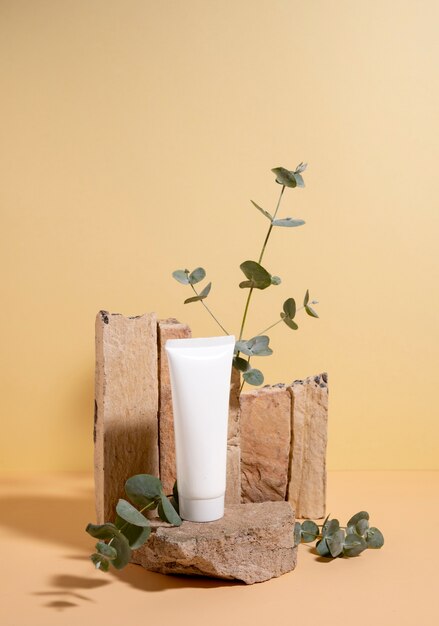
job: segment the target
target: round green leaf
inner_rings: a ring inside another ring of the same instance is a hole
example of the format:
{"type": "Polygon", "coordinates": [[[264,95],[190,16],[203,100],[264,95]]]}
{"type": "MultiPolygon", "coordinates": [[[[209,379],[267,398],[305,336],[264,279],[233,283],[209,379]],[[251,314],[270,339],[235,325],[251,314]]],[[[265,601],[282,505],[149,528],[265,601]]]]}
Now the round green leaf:
{"type": "Polygon", "coordinates": [[[265,289],[271,285],[271,276],[268,271],[255,261],[247,260],[240,265],[240,268],[248,280],[243,283],[240,283],[240,287],[250,287],[258,289],[265,289]]]}
{"type": "Polygon", "coordinates": [[[278,167],[271,170],[276,176],[276,181],[277,183],[287,187],[293,188],[297,186],[297,183],[295,175],[293,171],[290,171],[282,167],[278,167]]]}
{"type": "Polygon", "coordinates": [[[161,500],[158,506],[158,512],[159,516],[162,520],[167,522],[175,526],[180,526],[182,522],[180,517],[166,496],[162,494],[161,500]]]}
{"type": "Polygon", "coordinates": [[[319,528],[316,523],[310,520],[306,520],[301,524],[302,532],[302,537],[303,541],[307,543],[315,540],[319,535],[319,528]]]}
{"type": "Polygon", "coordinates": [[[298,164],[298,165],[294,171],[295,175],[300,174],[306,170],[307,168],[307,163],[302,162],[298,164]]]}
{"type": "Polygon", "coordinates": [[[95,538],[102,539],[109,539],[118,536],[119,530],[114,523],[107,523],[100,525],[96,525],[89,523],[86,528],[86,532],[95,538]]]}
{"type": "Polygon", "coordinates": [[[301,174],[296,171],[294,172],[297,185],[297,187],[301,188],[305,187],[304,181],[302,176],[301,175],[301,174]]]}
{"type": "Polygon", "coordinates": [[[127,537],[123,534],[119,532],[119,535],[113,538],[112,546],[116,549],[117,553],[117,557],[112,561],[113,566],[117,569],[121,569],[129,563],[131,559],[131,551],[127,537]]]}
{"type": "Polygon", "coordinates": [[[142,527],[129,524],[125,526],[121,532],[127,539],[130,547],[133,550],[137,549],[143,545],[147,540],[151,533],[151,526],[142,527]]]}
{"type": "Polygon", "coordinates": [[[319,317],[317,313],[311,306],[307,305],[306,304],[305,309],[306,313],[310,316],[316,318],[318,318],[319,317]]]}
{"type": "Polygon", "coordinates": [[[331,536],[326,536],[326,541],[330,551],[332,557],[336,557],[340,555],[343,551],[343,547],[345,538],[345,533],[343,529],[336,530],[331,536]]]}
{"type": "Polygon", "coordinates": [[[302,539],[302,533],[301,524],[298,522],[296,522],[294,528],[294,545],[296,546],[300,544],[302,539]]]}
{"type": "Polygon", "coordinates": [[[322,529],[322,533],[323,537],[329,537],[333,535],[338,531],[340,527],[339,522],[337,519],[332,519],[327,521],[324,525],[322,529]]]}
{"type": "Polygon", "coordinates": [[[271,284],[277,286],[282,282],[280,277],[278,276],[271,276],[271,284]]]}
{"type": "Polygon", "coordinates": [[[367,530],[366,539],[367,547],[370,548],[377,549],[381,548],[384,544],[384,537],[380,530],[376,527],[372,527],[367,530]]]}
{"type": "Polygon", "coordinates": [[[208,295],[211,289],[211,283],[208,283],[204,289],[197,295],[189,298],[184,301],[184,304],[195,302],[197,302],[205,299],[208,295]]]}
{"type": "Polygon", "coordinates": [[[358,522],[362,519],[369,520],[369,513],[365,511],[360,511],[351,517],[347,523],[347,526],[353,526],[355,527],[358,522]]]}
{"type": "Polygon", "coordinates": [[[117,553],[114,547],[104,542],[98,542],[95,547],[98,553],[103,556],[110,560],[112,560],[116,558],[117,557],[117,553]]]}
{"type": "Polygon", "coordinates": [[[364,535],[369,527],[369,522],[367,519],[363,518],[359,520],[355,526],[356,532],[360,535],[364,535]]]}
{"type": "Polygon", "coordinates": [[[363,551],[368,547],[366,542],[363,537],[355,533],[347,533],[344,544],[343,553],[346,556],[351,557],[359,555],[363,551]]]}
{"type": "Polygon", "coordinates": [[[305,224],[305,221],[301,219],[294,219],[290,217],[285,218],[273,220],[272,224],[274,225],[272,226],[285,227],[297,227],[305,224]]]}
{"type": "Polygon", "coordinates": [[[296,314],[296,304],[294,298],[289,298],[284,302],[283,306],[283,310],[286,316],[291,319],[295,319],[294,318],[296,314]]]}
{"type": "Polygon", "coordinates": [[[290,328],[297,331],[298,327],[297,323],[293,320],[291,319],[283,313],[280,313],[281,317],[285,324],[290,328]]]}
{"type": "Polygon", "coordinates": [[[235,346],[235,352],[241,352],[249,356],[270,356],[273,352],[269,346],[269,337],[265,335],[261,335],[252,338],[249,340],[236,341],[235,346]]]}
{"type": "Polygon", "coordinates": [[[250,366],[248,361],[240,357],[235,356],[233,359],[233,367],[239,371],[244,372],[248,370],[250,366]]]}
{"type": "Polygon", "coordinates": [[[140,474],[130,477],[125,484],[125,491],[129,499],[136,505],[142,508],[150,503],[154,500],[161,497],[162,489],[162,485],[160,481],[157,477],[147,474],[140,474]]]}
{"type": "Polygon", "coordinates": [[[119,499],[116,508],[117,514],[123,519],[128,522],[137,526],[144,527],[149,526],[150,524],[149,520],[139,511],[127,501],[123,499],[119,499]]]}
{"type": "Polygon", "coordinates": [[[250,369],[243,373],[243,377],[246,382],[251,385],[256,386],[263,384],[264,380],[264,376],[260,370],[254,368],[250,368],[250,369]]]}
{"type": "Polygon", "coordinates": [[[317,553],[321,556],[330,558],[331,554],[325,538],[323,538],[317,542],[316,547],[317,553]]]}
{"type": "Polygon", "coordinates": [[[271,222],[273,218],[271,214],[267,211],[258,205],[253,201],[251,199],[252,204],[266,217],[267,217],[271,222]]]}
{"type": "Polygon", "coordinates": [[[188,282],[193,285],[196,284],[204,279],[206,275],[204,268],[200,267],[198,267],[190,273],[188,278],[188,282]]]}
{"type": "Polygon", "coordinates": [[[189,272],[188,270],[177,270],[172,273],[172,275],[176,281],[177,280],[180,283],[185,285],[189,284],[189,280],[188,276],[189,272]]]}
{"type": "Polygon", "coordinates": [[[90,560],[95,564],[96,569],[100,569],[106,573],[109,569],[109,562],[106,558],[99,554],[95,553],[90,556],[90,560]]]}

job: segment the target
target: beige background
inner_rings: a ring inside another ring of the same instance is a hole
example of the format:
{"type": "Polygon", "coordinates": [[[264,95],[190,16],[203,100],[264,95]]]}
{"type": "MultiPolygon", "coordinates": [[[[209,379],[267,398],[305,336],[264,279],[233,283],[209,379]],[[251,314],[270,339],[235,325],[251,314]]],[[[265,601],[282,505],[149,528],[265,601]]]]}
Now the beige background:
{"type": "Polygon", "coordinates": [[[2,469],[83,469],[91,467],[94,335],[94,315],[101,308],[131,314],[154,310],[162,317],[172,315],[190,323],[197,336],[217,333],[200,305],[182,306],[187,291],[170,278],[171,270],[203,264],[214,284],[209,301],[226,326],[237,330],[245,296],[237,287],[240,261],[257,257],[267,222],[250,204],[250,198],[271,210],[280,191],[269,170],[279,164],[292,169],[301,159],[309,162],[305,189],[286,192],[282,214],[306,219],[304,228],[275,231],[265,265],[284,279],[280,287],[256,294],[248,328],[252,334],[277,319],[280,304],[291,295],[299,299],[307,287],[319,301],[320,320],[302,319],[297,334],[279,326],[272,332],[273,357],[261,362],[269,382],[286,381],[329,370],[331,395],[329,463],[331,468],[438,468],[437,372],[438,354],[438,120],[439,4],[435,1],[203,1],[0,1],[0,155],[1,379],[2,421],[0,460],[2,469]]]}

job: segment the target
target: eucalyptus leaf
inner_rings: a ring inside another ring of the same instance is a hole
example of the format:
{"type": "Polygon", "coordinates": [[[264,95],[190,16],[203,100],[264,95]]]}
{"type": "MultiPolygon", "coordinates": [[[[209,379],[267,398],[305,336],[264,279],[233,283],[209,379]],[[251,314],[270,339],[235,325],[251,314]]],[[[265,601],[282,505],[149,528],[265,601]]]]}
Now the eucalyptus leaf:
{"type": "Polygon", "coordinates": [[[119,499],[116,508],[117,514],[123,519],[128,522],[137,526],[144,527],[149,526],[150,524],[149,520],[139,511],[127,501],[123,499],[119,499]]]}
{"type": "Polygon", "coordinates": [[[127,539],[130,547],[133,550],[137,549],[143,545],[148,539],[151,533],[151,526],[142,527],[129,524],[125,526],[121,532],[127,539]]]}
{"type": "Polygon", "coordinates": [[[345,538],[345,532],[342,528],[337,530],[330,536],[326,536],[326,541],[330,551],[332,557],[336,557],[340,555],[343,551],[344,542],[345,538]]]}
{"type": "Polygon", "coordinates": [[[206,275],[204,268],[200,267],[197,268],[191,272],[188,278],[189,283],[193,285],[196,284],[204,279],[206,275]]]}
{"type": "Polygon", "coordinates": [[[272,224],[274,225],[272,226],[285,227],[297,227],[305,224],[305,221],[301,219],[294,219],[290,217],[285,218],[273,220],[272,224]]]}
{"type": "Polygon", "coordinates": [[[248,280],[240,284],[240,288],[250,287],[258,289],[265,289],[271,285],[271,276],[269,272],[258,263],[254,261],[248,260],[240,264],[240,268],[248,280]]]}
{"type": "Polygon", "coordinates": [[[369,513],[366,511],[360,511],[354,515],[348,520],[347,524],[348,528],[349,526],[353,526],[355,527],[358,522],[362,519],[369,520],[369,513]]]}
{"type": "Polygon", "coordinates": [[[307,163],[301,162],[296,168],[294,171],[295,175],[300,174],[306,170],[307,168],[307,163]]]}
{"type": "Polygon", "coordinates": [[[269,336],[264,335],[254,337],[249,340],[243,340],[235,342],[235,352],[241,352],[249,356],[270,356],[273,352],[269,346],[269,336]]]}
{"type": "Polygon", "coordinates": [[[271,284],[277,286],[281,284],[281,278],[278,276],[271,276],[271,284]]]}
{"type": "Polygon", "coordinates": [[[346,536],[343,551],[343,555],[350,557],[358,556],[362,552],[368,547],[366,542],[364,538],[359,535],[355,533],[348,533],[346,536]]]}
{"type": "Polygon", "coordinates": [[[322,557],[330,557],[331,555],[330,551],[325,538],[323,538],[317,542],[316,547],[317,553],[322,557]]]}
{"type": "Polygon", "coordinates": [[[340,529],[340,525],[338,520],[336,519],[332,519],[327,521],[324,525],[322,529],[322,533],[323,537],[330,537],[334,535],[340,529]]]}
{"type": "Polygon", "coordinates": [[[168,499],[165,494],[162,494],[160,503],[158,507],[158,513],[161,519],[175,526],[180,526],[182,522],[180,517],[168,499]]]}
{"type": "Polygon", "coordinates": [[[266,217],[271,221],[272,221],[273,217],[270,213],[258,205],[253,201],[251,199],[252,204],[266,217]]]}
{"type": "Polygon", "coordinates": [[[370,548],[377,549],[381,548],[384,544],[384,536],[378,528],[374,527],[370,527],[367,531],[366,535],[366,539],[367,547],[370,548]]]}
{"type": "Polygon", "coordinates": [[[296,170],[294,173],[297,185],[297,187],[302,188],[306,187],[305,186],[305,184],[303,178],[300,173],[299,174],[296,170]]]}
{"type": "Polygon", "coordinates": [[[306,306],[308,304],[309,300],[309,290],[307,290],[304,298],[303,305],[306,306]]]}
{"type": "Polygon", "coordinates": [[[178,485],[177,481],[175,481],[173,486],[173,490],[172,491],[174,500],[178,503],[179,502],[178,485]]]}
{"type": "Polygon", "coordinates": [[[278,167],[271,170],[276,176],[276,181],[277,183],[287,187],[293,188],[297,186],[296,176],[294,172],[282,167],[278,167]]]}
{"type": "Polygon", "coordinates": [[[305,309],[307,314],[312,317],[317,318],[319,317],[317,313],[311,306],[307,305],[306,304],[305,309]]]}
{"type": "Polygon", "coordinates": [[[243,372],[247,371],[250,367],[249,362],[246,360],[240,357],[235,356],[233,359],[233,367],[239,371],[243,372]]]}
{"type": "Polygon", "coordinates": [[[157,477],[147,474],[137,474],[128,479],[125,484],[125,491],[129,499],[136,505],[142,508],[151,503],[156,499],[161,497],[162,490],[162,485],[160,481],[157,477]]]}
{"type": "Polygon", "coordinates": [[[104,542],[98,542],[95,547],[98,553],[103,556],[110,560],[114,560],[117,556],[117,552],[114,547],[104,542]]]}
{"type": "Polygon", "coordinates": [[[361,518],[357,523],[355,527],[356,530],[359,535],[364,535],[368,529],[369,527],[369,522],[367,519],[361,518]]]}
{"type": "Polygon", "coordinates": [[[300,522],[295,522],[294,531],[294,545],[296,546],[300,544],[302,539],[302,530],[300,522]]]}
{"type": "Polygon", "coordinates": [[[256,386],[262,385],[264,381],[263,373],[259,370],[254,368],[250,368],[245,372],[243,373],[243,377],[246,382],[251,385],[256,386]]]}
{"type": "Polygon", "coordinates": [[[104,557],[100,554],[96,553],[90,556],[90,560],[92,561],[96,568],[96,569],[100,569],[106,573],[109,569],[109,561],[104,557]]]}
{"type": "Polygon", "coordinates": [[[296,330],[299,328],[298,327],[297,323],[293,320],[291,319],[283,313],[281,313],[280,316],[287,326],[294,330],[296,330]]]}
{"type": "Polygon", "coordinates": [[[296,312],[296,304],[294,298],[289,298],[284,302],[283,306],[283,310],[287,317],[291,319],[295,318],[296,312]]]}
{"type": "Polygon", "coordinates": [[[187,270],[177,270],[172,273],[172,275],[176,281],[177,280],[180,283],[185,285],[189,284],[189,277],[188,279],[189,271],[187,270]]]}
{"type": "Polygon", "coordinates": [[[102,539],[110,539],[115,537],[119,535],[120,533],[119,529],[112,523],[107,523],[100,525],[96,525],[89,523],[86,528],[86,532],[95,538],[102,539]]]}
{"type": "Polygon", "coordinates": [[[301,524],[302,532],[302,537],[303,541],[307,543],[315,540],[319,535],[319,528],[316,523],[310,520],[306,520],[301,524]]]}
{"type": "Polygon", "coordinates": [[[112,561],[113,566],[117,569],[121,569],[127,565],[130,561],[132,552],[127,538],[123,533],[119,533],[119,535],[113,538],[112,546],[116,549],[117,553],[117,557],[112,561]]]}
{"type": "Polygon", "coordinates": [[[211,283],[208,283],[204,289],[197,295],[189,298],[184,301],[184,304],[195,302],[197,302],[205,299],[208,295],[211,289],[211,283]]]}

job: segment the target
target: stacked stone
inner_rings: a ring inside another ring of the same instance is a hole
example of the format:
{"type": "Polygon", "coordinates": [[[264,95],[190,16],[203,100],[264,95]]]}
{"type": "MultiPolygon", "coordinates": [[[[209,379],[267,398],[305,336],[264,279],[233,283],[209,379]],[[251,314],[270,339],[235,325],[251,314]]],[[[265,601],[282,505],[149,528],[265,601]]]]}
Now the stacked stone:
{"type": "MultiPolygon", "coordinates": [[[[293,537],[294,511],[297,517],[321,518],[325,515],[328,388],[326,373],[287,385],[277,385],[239,394],[240,375],[233,369],[231,384],[227,456],[226,514],[224,520],[207,526],[185,522],[178,530],[159,523],[151,539],[133,556],[135,561],[154,571],[200,574],[255,582],[267,579],[293,569],[297,551],[285,537],[293,537]]],[[[124,496],[124,484],[127,478],[137,473],[149,473],[160,477],[166,493],[171,493],[176,476],[174,434],[171,389],[168,365],[164,349],[167,339],[191,337],[190,328],[174,319],[156,320],[155,314],[130,317],[101,311],[96,318],[96,378],[94,427],[96,506],[98,523],[113,520],[117,499],[124,496]]]]}

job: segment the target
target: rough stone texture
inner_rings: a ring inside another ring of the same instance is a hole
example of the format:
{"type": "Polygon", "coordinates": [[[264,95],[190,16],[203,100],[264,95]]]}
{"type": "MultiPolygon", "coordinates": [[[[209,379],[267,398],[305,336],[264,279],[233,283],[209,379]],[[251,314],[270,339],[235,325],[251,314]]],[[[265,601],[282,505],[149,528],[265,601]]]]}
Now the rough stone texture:
{"type": "Polygon", "coordinates": [[[159,383],[159,430],[160,478],[164,487],[165,493],[171,493],[176,478],[174,428],[171,387],[169,369],[167,356],[165,350],[165,344],[168,339],[178,339],[191,337],[191,330],[187,325],[179,323],[176,319],[171,318],[164,320],[160,320],[158,324],[158,361],[159,383]]]}
{"type": "Polygon", "coordinates": [[[285,500],[287,487],[291,436],[291,396],[287,388],[283,385],[277,385],[242,394],[240,400],[241,454],[241,464],[242,502],[257,502],[285,500]]]}
{"type": "Polygon", "coordinates": [[[317,519],[325,516],[326,498],[326,461],[328,406],[328,395],[327,374],[323,373],[317,376],[295,381],[289,388],[292,399],[292,446],[290,460],[288,494],[288,500],[295,510],[297,517],[317,519]]]}
{"type": "Polygon", "coordinates": [[[154,313],[131,317],[100,311],[96,319],[95,422],[94,427],[95,452],[94,459],[97,522],[112,521],[118,498],[124,496],[124,484],[127,478],[137,473],[159,474],[157,412],[158,408],[157,349],[157,321],[154,313]]]}
{"type": "Polygon", "coordinates": [[[265,503],[236,505],[226,508],[225,516],[220,520],[203,524],[184,521],[180,527],[171,527],[160,522],[154,522],[155,528],[146,544],[133,553],[133,561],[152,571],[168,574],[179,574],[200,575],[225,579],[237,579],[249,584],[260,582],[279,576],[295,568],[298,548],[294,546],[294,511],[288,502],[267,502],[265,503]]]}
{"type": "Polygon", "coordinates": [[[239,392],[241,380],[239,372],[232,367],[229,409],[228,438],[227,461],[227,472],[225,502],[226,505],[241,504],[241,462],[240,433],[239,392]]]}

